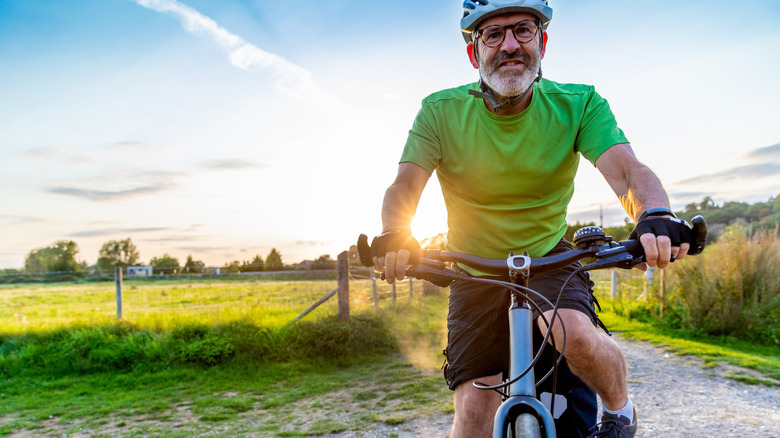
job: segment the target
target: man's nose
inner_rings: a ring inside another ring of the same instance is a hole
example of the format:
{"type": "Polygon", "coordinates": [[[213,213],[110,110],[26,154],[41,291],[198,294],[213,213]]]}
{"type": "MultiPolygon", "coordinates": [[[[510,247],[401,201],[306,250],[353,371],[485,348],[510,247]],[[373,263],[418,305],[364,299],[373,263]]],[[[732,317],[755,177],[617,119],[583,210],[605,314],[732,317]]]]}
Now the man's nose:
{"type": "Polygon", "coordinates": [[[501,45],[501,50],[505,51],[509,53],[513,53],[521,49],[521,45],[515,37],[513,32],[511,29],[507,29],[504,39],[501,45]]]}

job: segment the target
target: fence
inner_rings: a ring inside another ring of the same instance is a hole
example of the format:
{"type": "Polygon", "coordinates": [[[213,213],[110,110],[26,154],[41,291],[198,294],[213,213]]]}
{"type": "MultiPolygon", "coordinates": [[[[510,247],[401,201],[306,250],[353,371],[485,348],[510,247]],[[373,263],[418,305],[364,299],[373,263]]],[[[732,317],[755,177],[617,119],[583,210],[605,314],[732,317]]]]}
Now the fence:
{"type": "MultiPolygon", "coordinates": [[[[333,290],[295,318],[293,322],[299,320],[324,303],[338,293],[338,317],[343,320],[349,320],[350,309],[349,300],[349,286],[350,280],[370,279],[372,286],[372,298],[374,306],[377,307],[381,298],[377,285],[377,280],[375,272],[373,268],[364,268],[350,269],[348,262],[348,254],[346,251],[339,254],[337,261],[337,275],[336,273],[338,287],[333,290]]],[[[416,280],[422,284],[422,294],[425,295],[439,292],[443,288],[439,288],[427,282],[416,280]]],[[[408,282],[408,290],[409,298],[413,297],[415,289],[415,280],[409,277],[408,282]]],[[[394,304],[397,298],[397,282],[391,285],[390,298],[394,304]]]]}
{"type": "MultiPolygon", "coordinates": [[[[336,287],[299,315],[293,321],[299,320],[333,297],[337,296],[338,317],[343,320],[350,320],[350,281],[370,281],[371,293],[371,299],[375,307],[379,306],[379,301],[390,301],[395,303],[401,295],[408,295],[410,299],[417,293],[422,295],[441,294],[443,289],[424,281],[409,279],[388,285],[383,281],[378,279],[373,268],[355,267],[349,267],[348,260],[348,255],[346,251],[338,255],[336,270],[310,271],[291,271],[252,273],[213,276],[207,275],[179,275],[174,278],[180,279],[213,278],[217,277],[223,279],[233,278],[238,279],[256,278],[271,279],[335,279],[336,287]],[[378,283],[382,284],[380,288],[378,283]]],[[[122,311],[122,293],[125,280],[122,268],[116,268],[114,272],[114,278],[116,293],[116,318],[121,320],[123,316],[122,311]]],[[[612,270],[610,282],[611,297],[615,298],[619,283],[619,270],[612,270]]],[[[664,312],[664,292],[665,286],[664,271],[660,271],[660,311],[664,312]]],[[[151,276],[153,277],[127,277],[135,280],[150,280],[165,279],[170,277],[151,276]]],[[[111,280],[104,273],[100,280],[111,280]]],[[[643,296],[647,293],[646,284],[643,296]]],[[[68,273],[56,273],[60,275],[68,273]]]]}
{"type": "MultiPolygon", "coordinates": [[[[344,251],[337,257],[337,267],[335,275],[337,286],[290,322],[294,322],[301,319],[334,296],[338,297],[338,318],[345,321],[350,319],[349,289],[350,280],[370,279],[372,284],[372,297],[375,308],[382,297],[378,291],[376,274],[373,268],[358,268],[351,272],[348,261],[348,252],[344,251]]],[[[123,272],[121,268],[115,268],[115,274],[117,319],[122,319],[122,302],[123,272]]],[[[441,289],[427,282],[416,280],[422,285],[417,287],[423,295],[438,293],[441,289]]],[[[409,298],[413,297],[415,289],[415,280],[410,277],[407,281],[409,298]]],[[[394,304],[397,299],[397,282],[390,286],[390,298],[394,304]]],[[[284,273],[261,273],[263,274],[282,274],[284,273]]],[[[268,275],[259,275],[264,278],[268,275]]],[[[259,273],[253,273],[256,277],[259,273]]]]}

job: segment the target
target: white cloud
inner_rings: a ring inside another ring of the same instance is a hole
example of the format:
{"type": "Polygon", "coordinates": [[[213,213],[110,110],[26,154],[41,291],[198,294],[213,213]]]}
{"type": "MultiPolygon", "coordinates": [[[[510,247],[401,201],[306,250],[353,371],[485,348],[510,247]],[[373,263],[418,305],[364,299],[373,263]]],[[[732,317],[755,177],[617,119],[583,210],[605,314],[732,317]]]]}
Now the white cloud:
{"type": "Polygon", "coordinates": [[[210,39],[226,52],[230,63],[243,70],[252,72],[263,71],[268,71],[276,77],[276,87],[295,98],[320,106],[342,105],[333,95],[317,86],[308,70],[281,57],[263,50],[257,47],[225,29],[212,19],[199,13],[194,9],[175,0],[133,0],[139,5],[158,12],[170,14],[179,19],[183,28],[191,34],[204,36],[210,39]]]}

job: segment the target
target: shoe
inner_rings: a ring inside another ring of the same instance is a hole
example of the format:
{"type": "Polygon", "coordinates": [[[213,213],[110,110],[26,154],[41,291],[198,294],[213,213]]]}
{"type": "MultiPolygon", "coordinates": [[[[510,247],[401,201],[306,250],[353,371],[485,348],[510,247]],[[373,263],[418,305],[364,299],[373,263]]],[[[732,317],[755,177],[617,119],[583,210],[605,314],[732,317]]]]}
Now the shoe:
{"type": "Polygon", "coordinates": [[[588,438],[634,438],[637,429],[636,412],[634,408],[634,420],[633,424],[629,424],[628,418],[624,416],[620,416],[604,412],[600,423],[596,425],[593,429],[599,428],[596,432],[592,433],[588,438]]]}

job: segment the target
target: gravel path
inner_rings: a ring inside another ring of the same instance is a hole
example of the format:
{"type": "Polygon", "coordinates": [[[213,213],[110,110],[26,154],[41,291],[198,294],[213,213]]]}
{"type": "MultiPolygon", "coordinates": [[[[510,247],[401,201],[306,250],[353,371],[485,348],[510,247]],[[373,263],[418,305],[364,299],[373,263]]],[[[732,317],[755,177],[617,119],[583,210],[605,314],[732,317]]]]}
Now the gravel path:
{"type": "MultiPolygon", "coordinates": [[[[628,362],[629,391],[637,407],[639,430],[636,437],[767,437],[780,438],[780,388],[745,384],[720,376],[726,371],[711,368],[703,369],[701,361],[691,357],[672,355],[648,343],[627,341],[615,336],[628,362]]],[[[366,432],[350,432],[326,436],[329,438],[386,437],[411,438],[437,438],[446,436],[453,415],[443,415],[437,417],[416,419],[397,426],[383,425],[374,430],[366,432]]]]}

